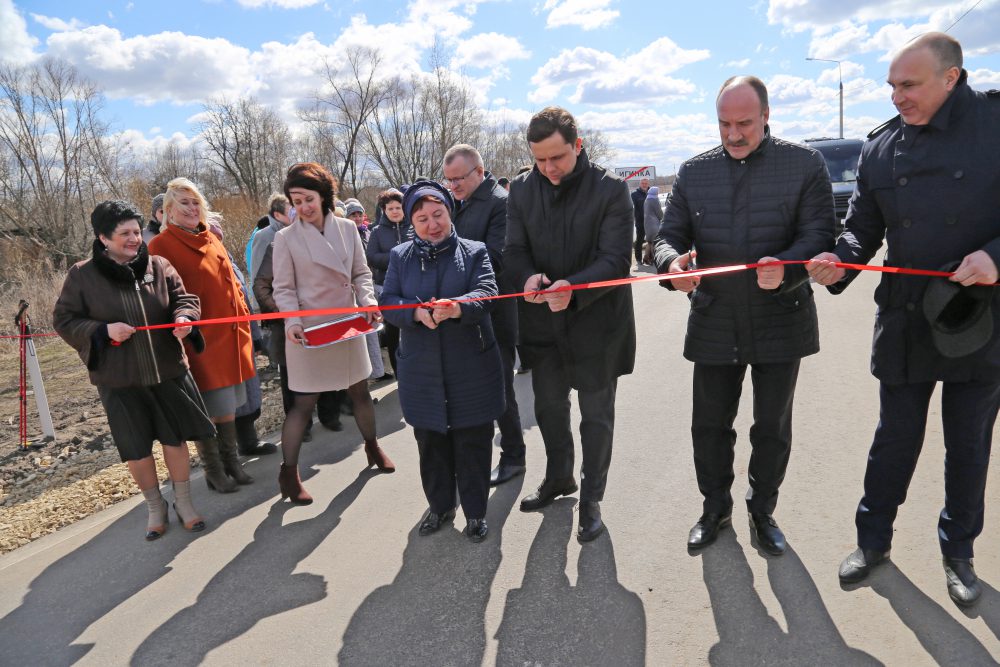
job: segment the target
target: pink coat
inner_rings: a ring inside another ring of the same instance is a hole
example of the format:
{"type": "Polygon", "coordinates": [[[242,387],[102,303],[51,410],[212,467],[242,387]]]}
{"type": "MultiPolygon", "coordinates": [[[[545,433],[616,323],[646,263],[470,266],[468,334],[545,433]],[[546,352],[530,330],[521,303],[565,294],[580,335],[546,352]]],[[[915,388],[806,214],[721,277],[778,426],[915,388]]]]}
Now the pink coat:
{"type": "MultiPolygon", "coordinates": [[[[312,224],[298,221],[279,231],[275,237],[273,252],[273,296],[278,309],[283,312],[314,309],[377,305],[372,280],[361,240],[354,222],[336,217],[331,213],[326,216],[322,235],[312,224]]],[[[286,339],[285,346],[290,389],[297,392],[312,393],[342,389],[368,378],[372,371],[364,336],[353,340],[321,348],[308,349],[286,339]]],[[[305,327],[334,319],[342,315],[331,315],[302,318],[292,317],[285,319],[285,329],[297,323],[305,327]]]]}

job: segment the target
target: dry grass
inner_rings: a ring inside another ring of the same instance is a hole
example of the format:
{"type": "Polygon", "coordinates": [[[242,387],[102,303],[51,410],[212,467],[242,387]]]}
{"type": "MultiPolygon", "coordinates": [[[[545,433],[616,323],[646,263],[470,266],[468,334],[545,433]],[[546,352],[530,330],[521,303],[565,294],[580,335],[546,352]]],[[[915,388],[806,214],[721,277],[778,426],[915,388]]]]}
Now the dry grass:
{"type": "MultiPolygon", "coordinates": [[[[39,258],[24,248],[9,242],[2,247],[4,256],[3,273],[0,282],[0,335],[14,335],[19,333],[13,321],[21,299],[29,302],[28,317],[34,331],[44,332],[52,331],[52,311],[63,284],[66,271],[56,268],[48,258],[39,258]]],[[[18,340],[0,339],[0,360],[18,356],[18,340]]],[[[8,378],[0,375],[0,384],[8,378]]]]}

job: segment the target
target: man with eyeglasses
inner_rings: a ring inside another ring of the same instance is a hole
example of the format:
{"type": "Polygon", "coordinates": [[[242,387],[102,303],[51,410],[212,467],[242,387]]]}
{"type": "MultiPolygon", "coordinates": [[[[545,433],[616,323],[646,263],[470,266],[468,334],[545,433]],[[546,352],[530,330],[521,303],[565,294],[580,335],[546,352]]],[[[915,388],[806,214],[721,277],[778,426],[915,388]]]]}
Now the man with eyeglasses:
{"type": "Polygon", "coordinates": [[[536,165],[513,180],[508,200],[505,264],[509,282],[530,295],[518,300],[519,347],[523,364],[531,368],[535,415],[545,445],[547,461],[545,476],[537,491],[521,500],[521,511],[535,511],[548,505],[556,498],[578,491],[574,475],[574,444],[570,419],[570,391],[576,389],[581,418],[580,426],[582,458],[578,541],[588,542],[604,532],[599,503],[603,499],[612,452],[617,378],[633,371],[636,343],[631,287],[625,286],[572,290],[559,288],[626,277],[630,272],[633,235],[633,210],[627,184],[612,172],[589,161],[572,114],[560,107],[547,107],[530,120],[526,137],[536,165]]]}
{"type": "MultiPolygon", "coordinates": [[[[446,152],[443,162],[444,183],[451,191],[457,202],[453,223],[459,237],[482,242],[486,245],[501,293],[511,293],[505,284],[503,256],[507,221],[506,203],[508,194],[497,182],[496,178],[484,169],[483,159],[477,149],[467,144],[457,144],[446,152]]],[[[502,359],[506,396],[506,410],[497,420],[501,436],[501,452],[499,464],[491,471],[490,484],[495,487],[525,472],[525,445],[513,383],[517,329],[517,307],[514,299],[501,299],[496,303],[491,315],[494,329],[502,359]]]]}

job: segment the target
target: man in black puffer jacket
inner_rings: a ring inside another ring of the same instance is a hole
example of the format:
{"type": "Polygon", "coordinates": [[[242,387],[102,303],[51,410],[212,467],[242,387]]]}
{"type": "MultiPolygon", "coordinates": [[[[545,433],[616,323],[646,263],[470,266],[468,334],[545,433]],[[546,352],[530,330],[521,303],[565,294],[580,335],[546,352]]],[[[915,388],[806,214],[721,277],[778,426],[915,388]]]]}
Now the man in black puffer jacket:
{"type": "MultiPolygon", "coordinates": [[[[801,358],[819,351],[818,321],[811,288],[803,265],[777,265],[706,278],[702,285],[697,277],[674,279],[667,287],[687,292],[692,303],[683,355],[694,363],[692,435],[697,481],[704,499],[703,514],[689,534],[688,547],[695,550],[712,543],[731,517],[735,432],[733,427],[747,365],[752,371],[755,422],[749,433],[753,451],[749,468],[750,491],[747,498],[751,529],[763,551],[776,555],[784,552],[786,540],[772,517],[790,453],[793,396],[801,358]]],[[[833,247],[836,222],[830,180],[823,158],[814,150],[769,136],[767,90],[756,77],[733,77],[722,86],[716,101],[722,145],[686,161],[680,168],[656,243],[655,262],[660,274],[694,269],[695,254],[700,268],[783,260],[805,260],[833,247]]]]}

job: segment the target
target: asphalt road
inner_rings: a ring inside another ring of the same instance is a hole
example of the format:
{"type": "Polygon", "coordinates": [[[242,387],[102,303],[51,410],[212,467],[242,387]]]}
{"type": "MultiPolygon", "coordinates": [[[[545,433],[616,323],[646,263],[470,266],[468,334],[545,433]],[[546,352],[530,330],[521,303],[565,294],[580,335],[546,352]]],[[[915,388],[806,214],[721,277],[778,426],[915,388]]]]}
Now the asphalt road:
{"type": "MultiPolygon", "coordinates": [[[[898,520],[891,561],[854,590],[842,590],[836,576],[838,562],[854,548],[853,513],[859,498],[866,454],[877,418],[877,385],[868,372],[875,278],[862,276],[845,295],[818,294],[823,352],[803,361],[796,400],[795,444],[776,515],[790,546],[784,557],[768,557],[751,545],[746,518],[739,512],[715,545],[692,557],[685,548],[686,533],[700,512],[689,438],[691,365],[681,357],[687,300],[647,282],[634,287],[639,337],[637,371],[619,383],[614,457],[603,511],[608,533],[584,546],[574,540],[576,498],[562,499],[540,513],[519,513],[516,502],[540,481],[544,467],[543,445],[531,414],[530,375],[516,377],[529,448],[527,475],[493,491],[487,517],[491,531],[483,544],[470,544],[459,532],[465,521],[424,539],[415,532],[425,508],[419,480],[416,447],[390,387],[377,407],[381,440],[399,468],[392,476],[366,471],[360,436],[352,426],[337,434],[318,427],[303,451],[303,477],[316,502],[306,508],[278,502],[276,455],[248,464],[258,483],[226,497],[214,494],[196,477],[195,500],[210,525],[206,533],[188,535],[174,523],[158,543],[144,543],[145,509],[136,497],[0,558],[0,664],[7,665],[330,665],[700,665],[804,664],[983,665],[1000,661],[1000,534],[994,514],[1000,494],[996,470],[987,489],[987,529],[977,543],[976,567],[986,586],[978,608],[962,612],[947,596],[936,538],[936,519],[943,501],[943,453],[939,406],[935,398],[922,458],[898,520]]],[[[736,497],[745,491],[751,392],[748,383],[738,421],[736,497]]]]}

